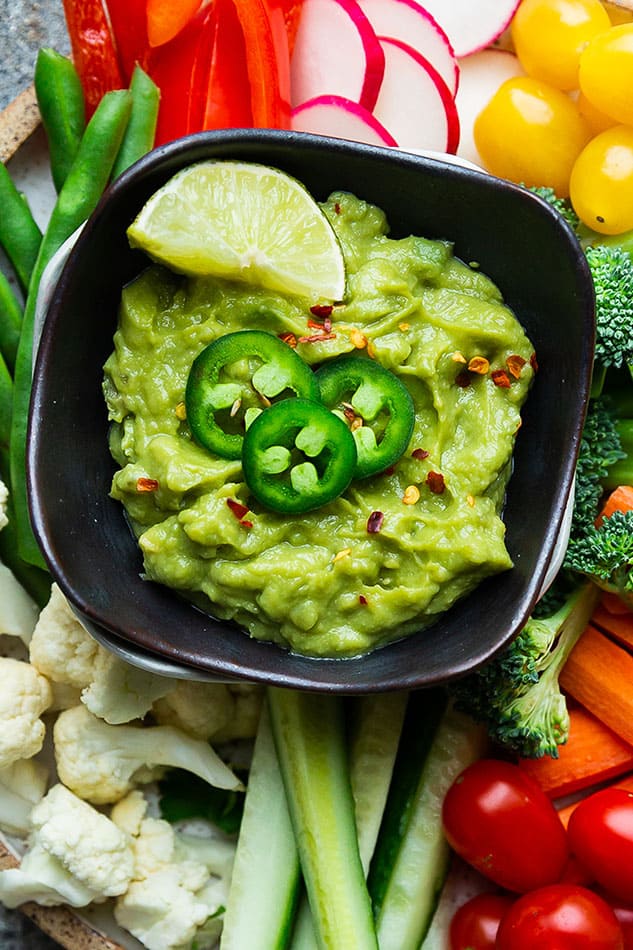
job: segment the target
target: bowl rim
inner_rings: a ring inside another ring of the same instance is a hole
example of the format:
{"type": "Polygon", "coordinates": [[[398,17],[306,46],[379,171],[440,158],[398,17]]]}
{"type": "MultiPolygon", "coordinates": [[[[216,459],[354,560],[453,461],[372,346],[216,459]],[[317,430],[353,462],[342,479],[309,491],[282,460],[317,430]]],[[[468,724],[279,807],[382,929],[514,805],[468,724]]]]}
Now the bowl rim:
{"type": "MultiPolygon", "coordinates": [[[[34,409],[41,398],[41,370],[48,357],[69,276],[107,206],[135,182],[169,161],[174,162],[201,147],[212,148],[217,144],[237,148],[254,140],[263,145],[284,143],[287,147],[302,147],[308,139],[313,150],[327,152],[333,149],[349,151],[361,157],[366,154],[397,164],[401,163],[427,169],[441,165],[449,175],[466,176],[490,183],[490,176],[484,171],[443,161],[438,155],[429,156],[302,133],[276,130],[247,130],[199,133],[156,148],[125,172],[109,187],[78,237],[53,292],[36,361],[34,396],[30,415],[27,466],[31,515],[35,534],[54,578],[88,629],[102,636],[103,642],[112,641],[114,649],[119,638],[127,650],[139,650],[140,659],[145,654],[153,661],[164,662],[165,654],[124,631],[110,618],[105,618],[72,582],[56,555],[55,545],[49,537],[37,487],[37,457],[38,443],[34,409]]],[[[270,673],[233,663],[168,654],[180,669],[191,670],[193,678],[247,679],[297,688],[359,692],[433,685],[461,675],[483,664],[508,643],[524,623],[540,593],[555,551],[555,543],[568,508],[579,441],[578,437],[563,465],[561,481],[556,497],[555,523],[548,526],[545,541],[538,554],[527,596],[522,594],[524,608],[519,622],[491,648],[475,651],[476,658],[454,662],[448,675],[424,676],[420,670],[388,677],[381,684],[362,676],[358,668],[367,657],[331,658],[299,657],[301,663],[296,671],[270,673]],[[345,668],[352,676],[330,674],[324,679],[320,674],[328,667],[345,668]]],[[[494,179],[495,187],[516,191],[536,202],[569,233],[573,233],[553,209],[525,189],[504,180],[494,179]]],[[[584,414],[589,393],[591,353],[580,379],[584,414]]],[[[285,657],[298,658],[276,645],[261,643],[266,647],[271,647],[285,657]]],[[[579,252],[578,263],[585,268],[586,287],[589,274],[584,255],[579,252]]],[[[367,656],[390,650],[395,644],[387,644],[367,656]]],[[[251,639],[246,632],[239,635],[251,639]]]]}

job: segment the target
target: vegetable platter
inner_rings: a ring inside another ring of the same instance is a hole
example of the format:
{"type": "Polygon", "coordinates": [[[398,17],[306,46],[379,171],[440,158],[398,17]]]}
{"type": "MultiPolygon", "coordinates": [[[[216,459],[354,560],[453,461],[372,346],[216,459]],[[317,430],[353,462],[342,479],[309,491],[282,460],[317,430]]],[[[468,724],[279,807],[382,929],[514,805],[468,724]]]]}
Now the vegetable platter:
{"type": "Polygon", "coordinates": [[[570,25],[558,0],[480,3],[473,22],[469,3],[402,0],[309,0],[276,6],[265,0],[171,3],[65,0],[74,63],[48,48],[38,54],[34,93],[26,90],[0,118],[0,243],[4,249],[1,326],[0,663],[0,902],[23,910],[62,946],[95,950],[313,947],[448,950],[561,946],[620,950],[632,947],[633,883],[623,869],[633,866],[633,397],[633,116],[629,92],[633,78],[633,10],[629,1],[571,0],[579,19],[570,25]],[[453,153],[537,191],[565,217],[585,250],[596,292],[597,328],[592,397],[580,443],[571,536],[562,570],[515,642],[500,657],[447,689],[342,698],[236,684],[193,683],[130,666],[90,638],[47,576],[27,519],[23,461],[37,291],[50,258],[88,215],[108,181],[156,143],[203,129],[243,125],[344,134],[372,143],[453,153]],[[398,111],[404,98],[427,107],[422,121],[417,111],[398,111]],[[578,924],[565,931],[569,908],[578,924]]]}

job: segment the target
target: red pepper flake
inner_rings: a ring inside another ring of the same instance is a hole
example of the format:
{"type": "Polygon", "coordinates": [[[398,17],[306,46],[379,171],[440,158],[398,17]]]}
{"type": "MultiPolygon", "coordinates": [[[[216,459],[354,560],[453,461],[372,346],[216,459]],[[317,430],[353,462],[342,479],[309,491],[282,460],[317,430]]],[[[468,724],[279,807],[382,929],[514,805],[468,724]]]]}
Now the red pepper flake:
{"type": "MultiPolygon", "coordinates": [[[[314,316],[322,319],[328,317],[330,317],[333,311],[333,305],[313,305],[310,309],[310,311],[314,316]]],[[[310,326],[310,320],[309,323],[310,326]]]]}
{"type": "Polygon", "coordinates": [[[430,453],[428,451],[421,448],[416,448],[411,454],[412,458],[420,461],[428,458],[430,453]]]}
{"type": "Polygon", "coordinates": [[[375,510],[369,516],[367,522],[367,533],[379,533],[382,527],[384,520],[384,516],[383,512],[375,510]]]}
{"type": "Polygon", "coordinates": [[[431,471],[427,474],[426,483],[432,493],[441,494],[445,491],[445,483],[444,476],[438,472],[431,471]]]}
{"type": "Polygon", "coordinates": [[[467,388],[471,383],[471,378],[470,374],[466,371],[462,371],[455,377],[455,381],[457,385],[461,388],[467,388]]]}
{"type": "Polygon", "coordinates": [[[226,501],[227,505],[237,520],[241,522],[244,517],[248,512],[249,508],[241,503],[231,498],[227,498],[226,501]]]}
{"type": "Polygon", "coordinates": [[[359,604],[363,606],[367,605],[368,601],[366,596],[360,593],[359,598],[359,604]]]}
{"type": "Polygon", "coordinates": [[[530,364],[535,374],[538,370],[538,365],[536,356],[535,352],[533,352],[530,357],[530,364]]]}
{"type": "Polygon", "coordinates": [[[292,348],[295,349],[297,345],[297,339],[295,334],[291,332],[285,332],[280,334],[279,334],[278,338],[283,342],[287,344],[292,348]]]}
{"type": "Polygon", "coordinates": [[[253,527],[253,523],[251,520],[243,519],[238,523],[245,528],[249,528],[249,529],[253,527]]]}
{"type": "Polygon", "coordinates": [[[396,465],[392,465],[387,468],[381,473],[384,476],[390,476],[394,474],[396,470],[396,465]]]}
{"type": "Polygon", "coordinates": [[[506,365],[510,373],[515,379],[519,379],[524,365],[525,365],[526,361],[523,357],[518,354],[514,354],[507,357],[506,361],[506,365]]]}
{"type": "Polygon", "coordinates": [[[298,343],[312,343],[331,340],[336,338],[336,334],[331,332],[324,332],[316,334],[309,336],[298,337],[298,343]]]}
{"type": "Polygon", "coordinates": [[[341,206],[339,202],[336,202],[334,205],[334,210],[337,215],[341,213],[341,206]]]}
{"type": "Polygon", "coordinates": [[[147,477],[138,477],[136,484],[136,490],[139,492],[155,492],[159,487],[159,482],[155,479],[147,477]]]}
{"type": "Polygon", "coordinates": [[[505,370],[495,370],[490,374],[492,380],[495,385],[501,388],[510,388],[511,383],[508,374],[505,370]]]}

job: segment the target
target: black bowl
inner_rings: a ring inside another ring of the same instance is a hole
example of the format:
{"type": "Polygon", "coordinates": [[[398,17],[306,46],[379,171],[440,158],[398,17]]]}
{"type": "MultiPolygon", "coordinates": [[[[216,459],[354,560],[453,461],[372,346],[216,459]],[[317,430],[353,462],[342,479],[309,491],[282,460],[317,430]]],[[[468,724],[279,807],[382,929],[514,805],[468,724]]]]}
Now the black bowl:
{"type": "Polygon", "coordinates": [[[526,620],[536,602],[557,540],[572,482],[591,375],[594,329],[592,286],[584,255],[570,229],[555,211],[526,190],[472,170],[397,151],[288,132],[241,130],[203,133],[157,149],[130,169],[107,191],[73,249],[52,299],[36,364],[27,462],[33,527],[52,574],[88,628],[142,656],[161,658],[191,669],[192,676],[225,679],[239,678],[300,688],[354,693],[437,684],[477,667],[510,641],[526,620]],[[128,248],[126,229],[150,195],[182,166],[207,158],[250,160],[275,166],[299,178],[319,200],[338,189],[351,191],[386,210],[393,237],[415,234],[454,240],[457,256],[475,262],[496,281],[535,345],[540,370],[523,412],[504,514],[513,569],[486,581],[429,628],[358,659],[312,659],[288,653],[273,644],[258,642],[228,623],[215,621],[164,587],[141,579],[141,558],[119,504],[107,496],[114,467],[108,450],[106,412],[101,390],[102,366],[111,349],[121,287],[147,265],[145,256],[128,248]]]}

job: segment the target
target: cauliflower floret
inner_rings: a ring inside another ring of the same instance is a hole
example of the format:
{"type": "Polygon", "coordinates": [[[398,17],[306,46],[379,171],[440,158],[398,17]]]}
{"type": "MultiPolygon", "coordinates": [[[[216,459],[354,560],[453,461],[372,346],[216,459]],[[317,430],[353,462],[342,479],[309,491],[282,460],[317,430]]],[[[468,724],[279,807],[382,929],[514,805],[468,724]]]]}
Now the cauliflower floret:
{"type": "Polygon", "coordinates": [[[28,899],[47,905],[69,903],[73,906],[83,906],[125,893],[134,873],[134,855],[128,836],[107,817],[79,798],[59,783],[34,807],[31,817],[32,829],[29,848],[19,868],[0,872],[0,899],[7,907],[14,907],[28,899]]]}
{"type": "Polygon", "coordinates": [[[33,666],[26,662],[5,657],[0,657],[0,681],[3,685],[0,694],[0,768],[6,767],[21,759],[29,759],[41,750],[45,733],[45,725],[39,717],[50,706],[52,699],[50,684],[33,666]]]}
{"type": "Polygon", "coordinates": [[[157,721],[162,724],[175,726],[197,738],[208,740],[212,738],[215,742],[255,737],[263,696],[263,688],[253,684],[219,684],[180,680],[177,685],[153,706],[153,713],[157,721]]]}
{"type": "MultiPolygon", "coordinates": [[[[92,713],[112,724],[119,724],[143,717],[150,709],[154,701],[172,689],[177,681],[142,670],[127,663],[101,646],[81,625],[58,586],[53,585],[49,602],[41,613],[30,642],[30,662],[56,686],[79,690],[81,699],[92,713]]],[[[68,698],[60,695],[55,708],[68,708],[68,698]]]]}
{"type": "Polygon", "coordinates": [[[0,478],[0,531],[8,524],[7,509],[8,495],[9,497],[8,489],[0,478]]]}
{"type": "Polygon", "coordinates": [[[7,566],[0,564],[0,633],[16,637],[22,640],[25,645],[29,643],[38,618],[38,607],[7,566]]]}
{"type": "Polygon", "coordinates": [[[174,728],[166,726],[142,727],[123,725],[109,725],[93,715],[82,705],[60,713],[54,727],[54,741],[58,773],[62,782],[83,798],[96,804],[114,803],[120,799],[138,783],[152,780],[152,769],[161,766],[185,769],[190,771],[217,787],[233,789],[242,788],[239,780],[207,743],[197,740],[174,728]]]}
{"type": "Polygon", "coordinates": [[[115,917],[119,925],[130,931],[150,950],[174,950],[188,944],[210,917],[216,914],[225,903],[228,891],[228,881],[212,875],[204,863],[189,859],[180,853],[177,846],[177,835],[169,823],[161,819],[144,817],[148,804],[138,792],[132,792],[112,809],[112,819],[127,829],[132,829],[132,844],[135,860],[133,880],[125,894],[115,904],[115,917]]]}
{"type": "Polygon", "coordinates": [[[99,645],[86,631],[76,618],[64,596],[55,583],[52,588],[50,600],[41,613],[30,643],[30,659],[33,666],[51,681],[82,689],[91,683],[94,664],[99,645]]]}
{"type": "Polygon", "coordinates": [[[0,828],[9,834],[26,835],[30,829],[31,810],[44,796],[48,778],[48,770],[43,764],[33,759],[23,759],[15,762],[11,765],[0,769],[0,828]]]}

